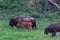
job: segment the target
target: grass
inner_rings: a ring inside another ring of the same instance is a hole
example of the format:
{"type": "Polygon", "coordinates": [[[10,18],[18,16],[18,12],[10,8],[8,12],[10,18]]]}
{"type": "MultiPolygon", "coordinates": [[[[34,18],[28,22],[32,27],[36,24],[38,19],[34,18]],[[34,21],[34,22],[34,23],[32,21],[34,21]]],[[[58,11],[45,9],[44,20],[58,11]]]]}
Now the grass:
{"type": "Polygon", "coordinates": [[[4,20],[0,20],[0,40],[60,40],[60,33],[57,33],[57,36],[54,38],[51,37],[51,34],[47,35],[44,34],[44,29],[53,22],[55,22],[50,20],[46,21],[42,20],[37,20],[37,28],[31,31],[28,31],[26,28],[25,30],[16,28],[17,27],[13,27],[13,28],[8,25],[9,23],[9,22],[5,20],[4,22],[4,20]]]}

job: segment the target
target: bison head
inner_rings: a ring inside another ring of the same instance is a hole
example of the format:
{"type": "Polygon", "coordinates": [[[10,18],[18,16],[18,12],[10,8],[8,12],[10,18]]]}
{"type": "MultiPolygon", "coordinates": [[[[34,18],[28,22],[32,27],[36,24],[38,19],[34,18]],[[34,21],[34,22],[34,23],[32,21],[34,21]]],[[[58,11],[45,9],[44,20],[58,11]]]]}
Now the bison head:
{"type": "Polygon", "coordinates": [[[46,28],[44,32],[44,34],[48,34],[49,30],[49,28],[46,28]]]}
{"type": "Polygon", "coordinates": [[[12,26],[16,26],[16,19],[15,18],[11,18],[9,22],[9,25],[12,26]]]}

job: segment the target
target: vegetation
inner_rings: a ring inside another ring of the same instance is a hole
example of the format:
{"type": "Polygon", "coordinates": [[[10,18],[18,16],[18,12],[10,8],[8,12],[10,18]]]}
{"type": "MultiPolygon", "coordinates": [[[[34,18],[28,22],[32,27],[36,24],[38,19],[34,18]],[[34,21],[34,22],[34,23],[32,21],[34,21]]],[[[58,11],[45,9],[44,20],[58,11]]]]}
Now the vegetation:
{"type": "MultiPolygon", "coordinates": [[[[8,25],[8,21],[3,20],[5,21],[0,20],[0,40],[55,40],[53,39],[58,40],[60,39],[60,33],[57,33],[57,34],[56,38],[52,38],[51,34],[47,35],[44,34],[44,29],[53,22],[55,21],[49,20],[51,21],[46,21],[38,19],[37,22],[37,29],[35,29],[31,31],[29,31],[26,29],[22,30],[24,29],[19,29],[14,26],[12,29],[12,27],[8,25]]],[[[56,21],[56,22],[60,22],[60,21],[56,21]]]]}
{"type": "MultiPolygon", "coordinates": [[[[41,17],[45,18],[49,19],[47,18],[54,19],[59,19],[60,15],[60,10],[59,10],[56,8],[55,7],[51,8],[51,4],[50,6],[49,3],[45,0],[36,0],[38,1],[34,0],[31,2],[33,3],[30,2],[31,0],[30,1],[26,0],[0,0],[0,15],[4,16],[2,15],[6,14],[4,15],[8,14],[12,14],[12,16],[15,15],[25,15],[28,14],[28,16],[32,16],[38,18],[43,18],[41,17]],[[23,13],[24,14],[21,13],[22,11],[23,13]],[[26,13],[27,14],[25,14],[25,13],[26,13]]],[[[60,4],[60,0],[57,0],[58,4],[59,6],[60,4]]]]}
{"type": "MultiPolygon", "coordinates": [[[[51,8],[51,7],[48,3],[47,1],[43,0],[36,0],[38,1],[34,0],[34,3],[31,3],[34,5],[30,5],[32,4],[28,2],[30,1],[24,0],[0,0],[0,40],[59,40],[60,39],[60,35],[58,32],[56,38],[52,38],[51,35],[52,34],[46,35],[44,33],[44,29],[53,22],[60,22],[60,10],[58,10],[58,9],[54,7],[55,8],[51,8]],[[14,26],[13,28],[9,26],[9,21],[11,17],[13,17],[14,16],[31,16],[36,18],[37,25],[37,29],[35,29],[31,31],[29,31],[26,29],[22,30],[24,29],[19,29],[14,26]],[[50,11],[50,9],[53,9],[53,11],[50,11]]],[[[58,1],[58,5],[60,5],[60,0],[56,0],[58,1]]]]}

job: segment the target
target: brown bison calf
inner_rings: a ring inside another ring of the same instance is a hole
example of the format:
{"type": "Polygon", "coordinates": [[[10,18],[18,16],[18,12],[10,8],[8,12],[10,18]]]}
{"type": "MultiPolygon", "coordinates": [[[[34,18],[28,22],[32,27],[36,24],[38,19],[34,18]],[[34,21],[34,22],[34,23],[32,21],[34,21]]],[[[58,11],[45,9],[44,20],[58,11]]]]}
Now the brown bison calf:
{"type": "Polygon", "coordinates": [[[32,22],[21,22],[17,23],[18,28],[19,27],[22,27],[23,29],[28,28],[28,30],[32,30],[32,22]]]}
{"type": "Polygon", "coordinates": [[[52,33],[52,37],[56,36],[56,33],[59,32],[60,32],[60,23],[51,23],[53,24],[49,25],[50,26],[46,28],[44,32],[44,34],[52,33]]]}

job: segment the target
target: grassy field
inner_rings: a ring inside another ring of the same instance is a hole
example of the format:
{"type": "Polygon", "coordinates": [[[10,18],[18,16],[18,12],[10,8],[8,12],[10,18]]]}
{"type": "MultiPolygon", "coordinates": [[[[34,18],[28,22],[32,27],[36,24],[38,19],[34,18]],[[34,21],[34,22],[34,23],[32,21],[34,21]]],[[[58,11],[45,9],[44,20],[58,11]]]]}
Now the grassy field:
{"type": "Polygon", "coordinates": [[[60,33],[57,33],[57,36],[54,38],[51,37],[51,34],[47,35],[44,34],[44,29],[53,22],[55,21],[49,21],[39,20],[35,21],[37,22],[37,28],[31,31],[28,31],[26,28],[25,30],[16,28],[17,27],[13,27],[13,28],[8,25],[9,22],[5,20],[4,22],[4,20],[0,20],[0,40],[60,40],[60,33]]]}

